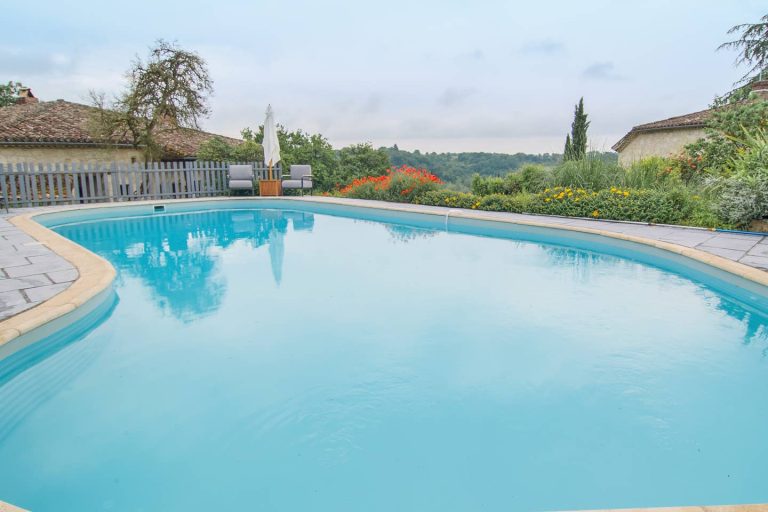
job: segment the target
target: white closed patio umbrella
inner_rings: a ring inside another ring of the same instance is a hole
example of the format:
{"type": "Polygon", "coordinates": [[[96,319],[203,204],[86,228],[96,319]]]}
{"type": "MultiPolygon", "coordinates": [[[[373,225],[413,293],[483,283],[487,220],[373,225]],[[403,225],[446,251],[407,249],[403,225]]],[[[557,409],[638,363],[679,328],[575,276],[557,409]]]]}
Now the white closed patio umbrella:
{"type": "Polygon", "coordinates": [[[264,124],[264,135],[262,144],[264,152],[264,162],[268,167],[269,179],[272,180],[272,166],[277,164],[281,160],[279,142],[277,134],[277,130],[274,119],[274,114],[270,103],[267,108],[266,113],[266,118],[264,124]]]}

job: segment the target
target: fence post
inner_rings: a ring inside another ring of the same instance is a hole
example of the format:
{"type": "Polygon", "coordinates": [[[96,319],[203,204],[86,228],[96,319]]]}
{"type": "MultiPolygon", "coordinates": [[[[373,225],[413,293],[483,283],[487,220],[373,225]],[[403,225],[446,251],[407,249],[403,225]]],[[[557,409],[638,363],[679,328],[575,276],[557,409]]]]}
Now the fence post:
{"type": "Polygon", "coordinates": [[[6,179],[7,181],[5,165],[0,162],[0,193],[2,193],[5,208],[7,209],[9,204],[9,200],[7,188],[7,184],[6,179]]]}
{"type": "Polygon", "coordinates": [[[62,184],[62,175],[61,170],[60,163],[56,163],[54,167],[55,175],[55,184],[58,195],[55,196],[55,204],[58,204],[58,202],[63,202],[68,195],[66,194],[62,184]]]}

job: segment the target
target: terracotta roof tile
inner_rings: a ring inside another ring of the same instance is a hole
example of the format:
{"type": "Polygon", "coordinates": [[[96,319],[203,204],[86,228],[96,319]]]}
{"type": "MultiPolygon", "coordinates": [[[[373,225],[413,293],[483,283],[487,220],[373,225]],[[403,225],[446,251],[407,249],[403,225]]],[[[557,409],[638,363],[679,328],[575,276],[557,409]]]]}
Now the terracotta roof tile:
{"type": "MultiPolygon", "coordinates": [[[[67,144],[100,145],[106,142],[94,138],[89,131],[90,118],[97,109],[91,106],[60,100],[46,102],[19,104],[0,108],[0,144],[33,143],[48,145],[67,144]]],[[[220,137],[230,144],[241,144],[241,140],[197,130],[184,128],[159,132],[156,137],[169,158],[194,157],[202,143],[214,137],[220,137]]],[[[131,145],[131,141],[126,139],[111,143],[131,145]]]]}
{"type": "Polygon", "coordinates": [[[629,143],[638,133],[656,131],[675,129],[685,129],[702,128],[706,126],[706,122],[711,114],[713,113],[714,109],[708,109],[700,111],[673,117],[658,121],[638,125],[634,127],[611,148],[616,151],[620,151],[629,144],[629,143]]]}

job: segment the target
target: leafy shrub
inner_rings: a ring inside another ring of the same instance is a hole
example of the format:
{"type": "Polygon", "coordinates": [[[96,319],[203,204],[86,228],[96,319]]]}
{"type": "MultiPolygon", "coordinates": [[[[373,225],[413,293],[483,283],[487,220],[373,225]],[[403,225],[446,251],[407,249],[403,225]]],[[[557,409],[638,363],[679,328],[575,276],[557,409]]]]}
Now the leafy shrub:
{"type": "Polygon", "coordinates": [[[484,177],[477,174],[472,176],[471,187],[471,193],[478,195],[486,195],[494,193],[504,193],[504,179],[500,177],[484,177]]]}
{"type": "Polygon", "coordinates": [[[686,220],[693,210],[693,197],[681,190],[643,190],[623,189],[615,187],[594,192],[582,188],[556,187],[538,194],[530,205],[530,213],[550,214],[557,215],[657,223],[680,223],[686,220]]]}
{"type": "Polygon", "coordinates": [[[480,197],[472,194],[443,191],[433,191],[420,196],[415,202],[419,204],[518,213],[530,213],[644,222],[677,224],[686,223],[691,224],[692,215],[696,213],[698,219],[710,226],[719,224],[719,220],[700,197],[689,194],[685,189],[655,190],[639,190],[623,189],[615,187],[597,192],[567,187],[556,187],[537,194],[520,194],[516,195],[494,194],[480,197]]]}
{"type": "Polygon", "coordinates": [[[493,194],[515,194],[521,192],[522,188],[520,175],[516,173],[511,173],[504,177],[483,177],[477,174],[472,177],[471,188],[472,193],[481,196],[493,194]]]}
{"type": "Polygon", "coordinates": [[[388,156],[382,149],[374,149],[370,143],[361,143],[345,147],[338,151],[338,165],[328,178],[328,183],[350,183],[351,180],[356,179],[363,178],[367,176],[384,176],[390,168],[390,164],[388,156]]]}
{"type": "Polygon", "coordinates": [[[730,229],[738,226],[722,217],[716,209],[716,205],[713,201],[702,196],[696,195],[692,197],[693,201],[693,207],[689,216],[681,223],[686,225],[710,228],[726,228],[730,229]]]}
{"type": "Polygon", "coordinates": [[[759,129],[752,133],[746,132],[741,141],[743,147],[732,161],[734,174],[730,177],[724,177],[714,178],[711,188],[717,198],[715,208],[720,217],[736,226],[746,226],[751,220],[765,218],[768,214],[768,131],[759,129]]]}
{"type": "Polygon", "coordinates": [[[744,135],[752,136],[768,128],[768,101],[756,98],[750,100],[726,105],[713,110],[707,122],[706,137],[686,146],[680,160],[689,165],[682,165],[684,173],[682,178],[687,179],[686,172],[693,177],[699,175],[709,175],[727,177],[735,173],[734,164],[739,157],[740,152],[748,148],[748,143],[743,140],[744,135]],[[695,167],[691,168],[692,163],[695,167]]]}
{"type": "Polygon", "coordinates": [[[543,191],[549,184],[552,178],[551,173],[547,168],[541,165],[532,164],[528,164],[521,167],[517,174],[520,178],[521,182],[522,191],[536,193],[543,191]]]}
{"type": "Polygon", "coordinates": [[[535,195],[526,193],[514,195],[503,195],[497,194],[485,196],[480,199],[477,208],[483,210],[492,211],[519,213],[524,213],[530,211],[530,205],[535,195]]]}
{"type": "Polygon", "coordinates": [[[355,179],[349,184],[338,190],[341,196],[364,199],[411,202],[427,192],[437,190],[443,183],[438,177],[424,169],[417,169],[405,166],[395,169],[387,169],[385,174],[381,176],[367,176],[355,179]]]}
{"type": "Polygon", "coordinates": [[[518,194],[522,192],[540,192],[547,187],[551,179],[551,174],[547,168],[541,165],[533,164],[526,164],[518,171],[511,173],[504,177],[482,177],[476,174],[472,177],[471,189],[472,193],[477,195],[484,196],[494,194],[504,194],[511,195],[518,194]]]}
{"type": "Polygon", "coordinates": [[[763,218],[768,211],[768,180],[761,177],[733,177],[724,179],[719,185],[719,196],[715,207],[718,215],[728,222],[732,223],[737,226],[744,226],[754,219],[763,218]]]}
{"type": "Polygon", "coordinates": [[[433,190],[425,193],[414,199],[413,203],[417,204],[458,208],[476,209],[479,205],[481,197],[470,193],[457,192],[448,190],[433,190]]]}
{"type": "MultiPolygon", "coordinates": [[[[637,189],[612,186],[606,189],[596,191],[575,187],[552,187],[535,194],[522,192],[516,194],[494,193],[483,195],[453,191],[441,188],[439,179],[426,171],[405,167],[389,172],[384,176],[371,176],[358,179],[336,193],[342,196],[457,208],[504,212],[555,215],[669,224],[684,224],[711,227],[735,225],[735,214],[725,220],[711,200],[694,193],[690,187],[681,186],[652,189],[637,189]]],[[[749,212],[737,218],[751,218],[755,210],[752,202],[743,207],[749,212]]],[[[760,196],[768,206],[768,178],[763,183],[764,189],[760,196]]],[[[651,167],[657,170],[661,167],[658,162],[651,167]]],[[[742,189],[734,193],[745,195],[742,189]]]]}
{"type": "Polygon", "coordinates": [[[198,159],[204,161],[229,162],[259,162],[263,161],[263,147],[252,139],[246,139],[240,144],[229,144],[223,138],[216,136],[202,143],[199,148],[197,154],[198,159]]]}

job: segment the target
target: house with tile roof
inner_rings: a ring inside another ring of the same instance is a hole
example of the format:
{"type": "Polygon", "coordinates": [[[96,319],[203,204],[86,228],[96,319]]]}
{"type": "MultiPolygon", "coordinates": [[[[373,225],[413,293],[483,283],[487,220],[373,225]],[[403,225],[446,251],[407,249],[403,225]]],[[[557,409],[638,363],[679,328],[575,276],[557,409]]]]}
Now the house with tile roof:
{"type": "MultiPolygon", "coordinates": [[[[612,147],[619,155],[619,164],[628,165],[643,158],[654,156],[666,157],[680,153],[685,146],[702,138],[706,137],[706,122],[716,109],[709,109],[635,126],[612,147]]],[[[768,81],[757,81],[752,84],[752,92],[761,98],[768,99],[768,81]]]]}
{"type": "MultiPolygon", "coordinates": [[[[29,89],[24,89],[15,105],[0,107],[0,163],[69,163],[82,162],[103,164],[143,162],[143,152],[128,139],[107,141],[95,139],[90,129],[93,116],[97,110],[93,107],[63,100],[40,102],[29,89]]],[[[186,128],[161,130],[156,137],[163,149],[163,161],[194,160],[201,145],[215,137],[219,137],[230,144],[241,144],[242,140],[186,128]]]]}

